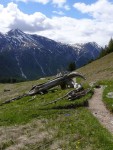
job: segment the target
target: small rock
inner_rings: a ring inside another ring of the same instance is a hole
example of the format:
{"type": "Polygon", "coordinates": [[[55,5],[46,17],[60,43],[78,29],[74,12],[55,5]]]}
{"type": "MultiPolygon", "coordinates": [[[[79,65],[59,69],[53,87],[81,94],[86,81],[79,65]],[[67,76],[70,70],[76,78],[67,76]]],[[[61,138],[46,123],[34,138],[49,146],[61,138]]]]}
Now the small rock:
{"type": "Polygon", "coordinates": [[[109,92],[106,96],[106,97],[111,98],[113,98],[113,92],[109,92]]]}
{"type": "Polygon", "coordinates": [[[65,114],[65,116],[70,116],[70,114],[65,114]]]}

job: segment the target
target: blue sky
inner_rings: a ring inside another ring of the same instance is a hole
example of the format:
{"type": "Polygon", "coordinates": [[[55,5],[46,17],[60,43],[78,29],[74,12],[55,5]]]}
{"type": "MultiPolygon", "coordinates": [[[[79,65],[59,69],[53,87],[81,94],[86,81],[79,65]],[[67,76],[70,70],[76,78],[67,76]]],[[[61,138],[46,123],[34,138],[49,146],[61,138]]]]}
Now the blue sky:
{"type": "MultiPolygon", "coordinates": [[[[62,8],[55,6],[57,7],[53,6],[54,5],[50,2],[49,2],[46,4],[39,3],[32,1],[24,2],[23,0],[23,2],[20,0],[21,1],[11,0],[1,0],[1,2],[0,3],[6,7],[8,3],[13,2],[17,4],[19,9],[25,13],[30,14],[34,13],[38,11],[44,14],[48,17],[51,17],[55,15],[53,12],[53,11],[57,11],[57,12],[61,11],[65,14],[62,16],[67,15],[65,16],[80,18],[89,17],[88,15],[80,13],[79,11],[74,9],[73,5],[76,1],[76,3],[78,2],[82,2],[80,3],[85,2],[86,4],[90,4],[96,2],[96,0],[84,0],[86,1],[82,0],[81,1],[77,0],[68,0],[66,3],[66,5],[68,5],[70,9],[69,10],[65,10],[65,8],[61,7],[62,8]]],[[[61,0],[57,0],[59,1],[61,0]]]]}
{"type": "Polygon", "coordinates": [[[7,32],[7,31],[12,29],[19,28],[25,32],[32,34],[38,34],[55,40],[58,41],[66,43],[78,43],[91,42],[95,41],[96,42],[100,45],[102,46],[106,45],[109,40],[113,35],[113,14],[112,16],[113,10],[113,0],[59,0],[1,0],[0,3],[0,32],[7,32]]]}

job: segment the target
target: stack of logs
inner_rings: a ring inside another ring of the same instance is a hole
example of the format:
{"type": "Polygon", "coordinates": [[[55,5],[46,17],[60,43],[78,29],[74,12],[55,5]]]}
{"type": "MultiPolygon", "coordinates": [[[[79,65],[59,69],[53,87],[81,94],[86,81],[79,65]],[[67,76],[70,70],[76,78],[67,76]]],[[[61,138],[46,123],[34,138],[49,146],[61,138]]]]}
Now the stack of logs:
{"type": "Polygon", "coordinates": [[[80,89],[76,89],[69,92],[65,95],[62,97],[56,99],[50,102],[45,104],[46,105],[52,104],[53,103],[57,103],[55,102],[62,100],[60,99],[66,98],[71,101],[74,100],[78,99],[84,96],[92,91],[91,89],[87,89],[79,88],[80,89]]]}
{"type": "Polygon", "coordinates": [[[87,89],[79,91],[74,90],[68,94],[68,100],[75,100],[80,98],[84,96],[92,90],[90,89],[87,89]]]}

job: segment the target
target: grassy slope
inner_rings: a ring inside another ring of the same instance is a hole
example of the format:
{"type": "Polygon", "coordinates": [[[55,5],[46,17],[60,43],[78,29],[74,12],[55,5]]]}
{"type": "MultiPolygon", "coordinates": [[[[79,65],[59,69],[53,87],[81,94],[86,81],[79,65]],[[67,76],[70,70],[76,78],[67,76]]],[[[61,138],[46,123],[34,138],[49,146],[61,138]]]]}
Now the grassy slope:
{"type": "MultiPolygon", "coordinates": [[[[59,148],[63,150],[72,150],[76,149],[85,150],[109,150],[113,149],[113,138],[111,134],[104,128],[98,122],[85,107],[79,107],[75,109],[67,109],[66,110],[67,106],[71,107],[72,106],[76,107],[78,105],[84,105],[84,101],[88,99],[92,95],[88,94],[85,98],[78,100],[74,102],[69,102],[68,100],[64,99],[56,104],[52,104],[47,106],[43,106],[44,103],[48,102],[57,98],[65,94],[69,90],[63,91],[59,89],[54,90],[56,91],[50,92],[46,95],[41,96],[37,96],[35,100],[31,102],[27,102],[30,98],[30,96],[10,104],[0,107],[0,148],[3,149],[10,148],[14,150],[34,149],[54,150],[59,148]]],[[[77,70],[86,76],[88,82],[103,80],[109,79],[113,79],[113,63],[112,59],[113,57],[113,53],[110,54],[77,70]]],[[[43,80],[27,82],[23,83],[13,84],[0,84],[0,102],[15,96],[29,90],[32,86],[32,85],[43,82],[48,79],[43,80]],[[4,89],[11,89],[11,92],[3,92],[4,89]]],[[[106,96],[107,93],[112,91],[113,87],[112,81],[105,81],[101,84],[109,85],[105,89],[103,97],[104,101],[109,109],[112,111],[113,110],[112,105],[112,99],[108,99],[106,96]]]]}
{"type": "MultiPolygon", "coordinates": [[[[90,113],[85,107],[79,107],[75,109],[66,109],[67,107],[72,105],[76,107],[78,105],[84,105],[84,101],[91,96],[90,94],[83,98],[76,101],[70,102],[68,100],[64,99],[56,104],[52,104],[47,106],[43,106],[43,104],[59,97],[65,94],[69,90],[62,91],[58,88],[56,88],[55,91],[49,93],[45,95],[39,96],[38,94],[34,101],[28,102],[31,97],[27,97],[20,100],[0,107],[0,148],[3,149],[9,148],[15,150],[24,150],[28,149],[28,150],[32,149],[47,150],[57,150],[55,149],[70,150],[78,149],[85,150],[108,150],[113,149],[113,138],[107,130],[102,127],[99,123],[90,113]]],[[[48,79],[43,80],[27,82],[23,83],[13,84],[0,84],[0,93],[1,97],[0,102],[22,93],[29,90],[32,86],[32,85],[43,82],[48,79]],[[4,89],[10,89],[12,90],[9,92],[3,92],[4,89]]]]}
{"type": "Polygon", "coordinates": [[[80,72],[85,75],[88,81],[89,82],[101,80],[106,80],[113,79],[113,53],[110,53],[110,54],[106,56],[91,63],[77,70],[79,72],[80,72]]]}
{"type": "MultiPolygon", "coordinates": [[[[2,125],[6,125],[21,124],[26,123],[35,118],[40,118],[40,116],[45,116],[47,119],[49,115],[49,114],[56,113],[58,109],[62,111],[62,109],[66,109],[75,108],[81,106],[87,105],[87,101],[92,95],[92,93],[87,94],[86,96],[78,100],[74,101],[70,101],[65,98],[60,101],[57,101],[59,102],[48,105],[44,105],[58,98],[63,96],[67,93],[73,89],[71,89],[61,90],[60,87],[56,87],[51,90],[46,94],[42,95],[36,95],[34,101],[30,100],[35,97],[27,96],[29,97],[25,97],[20,100],[15,101],[9,104],[4,105],[0,107],[1,112],[0,115],[0,126],[2,125]]],[[[24,93],[25,93],[30,90],[33,85],[39,84],[47,81],[50,78],[45,78],[35,81],[25,82],[14,84],[0,84],[0,93],[1,97],[0,98],[0,104],[6,100],[8,100],[24,93]],[[4,89],[10,89],[10,91],[6,92],[4,92],[4,89]]]]}
{"type": "Polygon", "coordinates": [[[91,63],[79,69],[78,68],[78,72],[80,72],[86,76],[88,82],[98,81],[100,85],[101,84],[102,84],[106,86],[105,90],[104,88],[103,96],[103,100],[109,110],[113,112],[113,100],[112,98],[108,98],[107,95],[109,92],[113,92],[113,53],[111,53],[107,55],[106,56],[91,63]]]}

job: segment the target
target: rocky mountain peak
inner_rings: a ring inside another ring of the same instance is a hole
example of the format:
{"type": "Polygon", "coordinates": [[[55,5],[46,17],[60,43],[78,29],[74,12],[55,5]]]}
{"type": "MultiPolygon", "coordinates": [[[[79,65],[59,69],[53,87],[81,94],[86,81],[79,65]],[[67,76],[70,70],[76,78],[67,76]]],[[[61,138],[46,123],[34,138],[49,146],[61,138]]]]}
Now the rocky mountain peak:
{"type": "Polygon", "coordinates": [[[16,36],[16,37],[21,35],[25,35],[26,34],[19,29],[13,29],[8,32],[7,33],[8,36],[16,36]]]}

